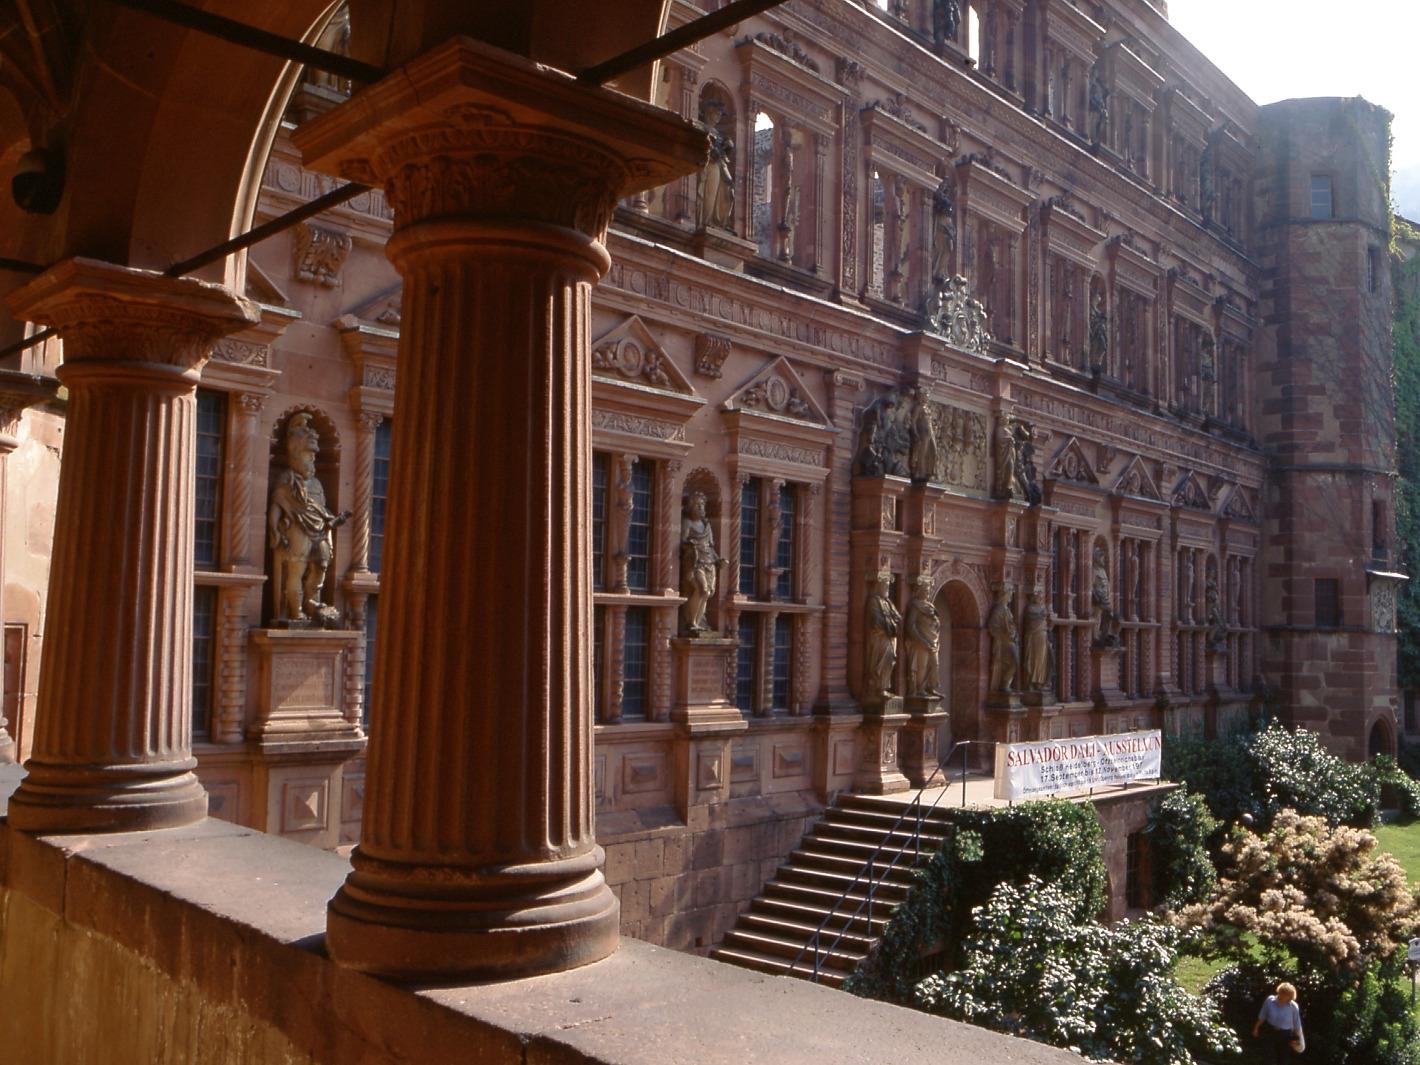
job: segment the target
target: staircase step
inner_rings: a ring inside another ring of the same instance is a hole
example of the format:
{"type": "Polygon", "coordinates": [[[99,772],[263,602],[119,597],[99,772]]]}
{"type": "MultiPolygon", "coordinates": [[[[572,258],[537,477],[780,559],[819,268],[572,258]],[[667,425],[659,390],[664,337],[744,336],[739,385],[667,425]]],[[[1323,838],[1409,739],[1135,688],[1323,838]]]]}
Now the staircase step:
{"type": "Polygon", "coordinates": [[[748,913],[769,916],[807,924],[815,929],[827,919],[826,927],[836,930],[851,923],[852,932],[872,936],[880,935],[888,923],[887,916],[874,916],[870,922],[865,915],[853,917],[861,899],[854,900],[838,911],[829,913],[834,900],[826,899],[817,904],[786,897],[766,894],[754,900],[748,913]]]}
{"type": "MultiPolygon", "coordinates": [[[[811,948],[806,950],[804,943],[779,938],[775,935],[744,930],[737,928],[727,934],[724,945],[731,948],[746,949],[765,957],[779,957],[791,962],[803,952],[802,963],[811,967],[815,951],[811,948]]],[[[841,943],[834,950],[829,950],[830,939],[826,939],[817,951],[821,967],[831,968],[850,974],[866,956],[866,950],[856,950],[841,943]]]]}
{"type": "MultiPolygon", "coordinates": [[[[817,930],[822,919],[809,923],[759,913],[749,912],[741,917],[736,929],[779,937],[793,942],[797,948],[810,941],[817,930]]],[[[837,949],[866,954],[874,944],[875,937],[839,927],[824,929],[820,936],[820,946],[825,948],[837,941],[837,949]]]]}
{"type": "MultiPolygon", "coordinates": [[[[811,840],[805,840],[806,845],[791,852],[789,864],[806,869],[835,871],[853,877],[862,872],[864,884],[868,879],[867,872],[869,865],[865,857],[846,855],[816,848],[811,840]]],[[[917,861],[911,852],[899,855],[884,851],[871,865],[875,880],[879,878],[909,886],[913,883],[910,873],[917,861]]]]}
{"type": "Polygon", "coordinates": [[[915,861],[919,857],[926,858],[933,854],[941,842],[924,834],[919,841],[914,841],[910,834],[859,838],[844,836],[818,826],[803,841],[802,848],[830,852],[854,857],[863,864],[876,855],[889,861],[900,852],[905,856],[899,863],[900,868],[905,861],[915,861]]]}
{"type": "MultiPolygon", "coordinates": [[[[725,947],[719,947],[710,954],[712,958],[755,971],[776,975],[789,975],[790,961],[779,958],[762,956],[750,951],[725,947]]],[[[827,969],[820,971],[818,982],[826,986],[837,987],[841,985],[847,974],[827,969]]],[[[808,980],[812,978],[811,966],[806,972],[802,966],[793,974],[796,978],[808,980]]]]}

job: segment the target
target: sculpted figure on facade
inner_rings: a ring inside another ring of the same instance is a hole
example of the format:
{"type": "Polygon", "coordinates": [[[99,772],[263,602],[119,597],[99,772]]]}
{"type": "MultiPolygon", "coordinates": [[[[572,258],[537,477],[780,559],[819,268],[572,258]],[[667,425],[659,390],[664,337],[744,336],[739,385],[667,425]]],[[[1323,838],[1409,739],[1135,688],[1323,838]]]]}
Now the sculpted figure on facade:
{"type": "Polygon", "coordinates": [[[1019,664],[1019,652],[1016,623],[1009,602],[1010,586],[1002,581],[993,584],[994,603],[988,616],[987,627],[991,643],[989,689],[993,693],[1008,693],[1014,691],[1013,684],[1019,664]]]}
{"type": "Polygon", "coordinates": [[[1091,604],[1093,627],[1093,645],[1098,648],[1110,648],[1119,646],[1119,619],[1112,605],[1112,589],[1107,549],[1102,543],[1095,543],[1092,556],[1091,585],[1091,604]]]}
{"type": "Polygon", "coordinates": [[[1105,84],[1102,72],[1098,62],[1091,71],[1089,86],[1088,104],[1091,120],[1091,144],[1098,146],[1106,142],[1109,117],[1109,103],[1110,91],[1105,84]]]}
{"type": "Polygon", "coordinates": [[[716,592],[719,569],[727,563],[716,551],[712,526],[707,516],[705,495],[701,492],[693,492],[688,499],[681,532],[681,589],[686,601],[682,609],[683,631],[692,636],[711,632],[706,619],[707,609],[716,592]]]}
{"type": "Polygon", "coordinates": [[[1048,616],[1040,589],[1036,589],[1031,592],[1024,614],[1023,633],[1023,687],[1029,691],[1040,691],[1047,687],[1049,675],[1050,646],[1048,628],[1048,616]]]}
{"type": "Polygon", "coordinates": [[[1022,497],[1031,505],[1039,504],[1042,498],[1034,456],[1034,430],[1032,426],[1022,421],[1015,421],[1013,430],[1014,444],[1015,484],[1022,497]]]}
{"type": "Polygon", "coordinates": [[[1091,283],[1089,325],[1090,363],[1092,369],[1102,369],[1108,352],[1109,342],[1109,321],[1103,284],[1099,278],[1095,278],[1091,283]]]}
{"type": "Polygon", "coordinates": [[[893,272],[894,286],[894,298],[899,302],[907,302],[911,254],[911,196],[909,183],[904,178],[896,178],[893,184],[893,201],[895,221],[896,260],[893,272]]]}
{"type": "Polygon", "coordinates": [[[930,598],[931,579],[924,574],[913,580],[913,595],[908,605],[903,627],[906,641],[907,693],[912,696],[941,696],[938,686],[939,675],[940,621],[938,613],[930,598]]]}
{"type": "Polygon", "coordinates": [[[782,159],[784,179],[782,199],[781,221],[778,228],[781,242],[778,258],[786,263],[792,260],[795,246],[795,237],[800,217],[800,182],[796,179],[795,166],[797,151],[803,141],[801,132],[785,124],[782,129],[782,159]]]}
{"type": "Polygon", "coordinates": [[[962,14],[960,0],[932,0],[932,22],[934,43],[939,49],[948,41],[955,42],[959,34],[962,14]]]}
{"type": "Polygon", "coordinates": [[[949,176],[943,180],[933,194],[932,217],[931,279],[934,287],[942,286],[951,275],[951,269],[956,241],[955,218],[955,189],[953,179],[949,176]]]}
{"type": "Polygon", "coordinates": [[[879,572],[869,577],[870,591],[865,604],[864,631],[864,701],[884,700],[893,697],[894,674],[897,661],[899,632],[902,621],[901,615],[893,603],[888,592],[890,576],[887,572],[879,572]]]}
{"type": "Polygon", "coordinates": [[[939,452],[934,421],[926,389],[919,386],[915,391],[911,415],[910,475],[914,481],[929,481],[937,479],[939,452]]]}
{"type": "Polygon", "coordinates": [[[724,107],[720,100],[710,97],[702,103],[701,120],[708,132],[710,144],[707,162],[700,172],[697,187],[697,219],[699,227],[729,229],[733,226],[735,192],[733,169],[734,142],[731,137],[720,131],[719,127],[724,117],[724,107]]]}
{"type": "Polygon", "coordinates": [[[1208,627],[1206,641],[1209,648],[1216,651],[1226,645],[1226,629],[1223,621],[1219,585],[1216,575],[1210,572],[1206,578],[1204,595],[1205,615],[1205,622],[1208,627]]]}
{"type": "Polygon", "coordinates": [[[350,518],[349,510],[338,515],[327,509],[324,488],[316,473],[315,463],[319,448],[319,432],[311,425],[312,414],[299,411],[290,417],[285,434],[285,468],[278,474],[271,491],[268,513],[268,539],[273,561],[272,587],[275,619],[278,623],[338,626],[340,615],[320,598],[333,551],[333,530],[350,518]]]}
{"type": "Polygon", "coordinates": [[[981,353],[991,338],[987,327],[988,316],[984,306],[970,295],[968,281],[964,276],[956,275],[944,283],[934,284],[925,304],[926,327],[946,338],[949,343],[966,351],[981,353]]]}
{"type": "Polygon", "coordinates": [[[908,477],[910,473],[911,430],[908,420],[909,414],[899,391],[889,390],[871,404],[862,414],[857,461],[858,473],[863,476],[877,476],[890,475],[908,477]]]}

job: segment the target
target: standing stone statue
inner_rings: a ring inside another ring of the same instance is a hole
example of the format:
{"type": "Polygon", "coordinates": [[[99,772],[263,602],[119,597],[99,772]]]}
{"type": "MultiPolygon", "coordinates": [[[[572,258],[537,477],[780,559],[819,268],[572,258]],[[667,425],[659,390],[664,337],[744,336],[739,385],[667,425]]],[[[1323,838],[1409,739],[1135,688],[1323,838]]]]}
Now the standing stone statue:
{"type": "Polygon", "coordinates": [[[1089,320],[1090,363],[1092,369],[1102,369],[1108,350],[1109,319],[1105,304],[1105,295],[1102,285],[1093,285],[1091,293],[1091,302],[1089,320]]]}
{"type": "Polygon", "coordinates": [[[1091,605],[1094,632],[1093,645],[1098,648],[1110,648],[1119,646],[1118,618],[1112,606],[1112,595],[1108,554],[1103,544],[1096,542],[1092,553],[1091,605]]]}
{"type": "Polygon", "coordinates": [[[1041,502],[1042,496],[1037,477],[1037,471],[1034,459],[1034,432],[1031,425],[1017,420],[1013,429],[1015,457],[1015,484],[1017,489],[1029,504],[1036,505],[1041,502]]]}
{"type": "Polygon", "coordinates": [[[701,122],[707,127],[710,143],[708,159],[700,173],[697,185],[697,222],[700,227],[727,229],[732,227],[735,201],[735,192],[732,161],[734,149],[733,139],[719,131],[719,125],[724,115],[724,108],[721,102],[711,97],[702,104],[701,122]]]}
{"type": "Polygon", "coordinates": [[[1015,419],[1007,412],[997,412],[992,438],[992,456],[994,464],[993,497],[1000,499],[1027,498],[1027,492],[1021,478],[1021,465],[1020,446],[1015,419]]]}
{"type": "Polygon", "coordinates": [[[1091,128],[1091,142],[1095,147],[1102,144],[1106,141],[1109,116],[1109,101],[1110,91],[1105,85],[1102,72],[1097,63],[1091,72],[1089,87],[1088,106],[1092,121],[1091,128]]]}
{"type": "Polygon", "coordinates": [[[857,473],[862,476],[876,476],[889,475],[906,477],[910,475],[911,430],[908,421],[909,413],[903,401],[903,396],[896,390],[888,390],[868,407],[862,413],[857,460],[857,473]]]}
{"type": "Polygon", "coordinates": [[[903,627],[906,641],[907,671],[907,693],[912,696],[941,696],[938,686],[939,674],[940,618],[936,609],[930,599],[931,579],[924,574],[913,580],[913,596],[908,605],[903,627]]]}
{"type": "Polygon", "coordinates": [[[895,297],[898,302],[906,302],[908,298],[908,288],[911,254],[911,201],[910,186],[906,180],[898,177],[893,184],[893,194],[895,218],[896,262],[894,269],[895,287],[895,297]]]}
{"type": "Polygon", "coordinates": [[[936,480],[939,455],[936,433],[926,389],[919,386],[915,391],[911,417],[910,473],[913,480],[921,482],[936,480]]]}
{"type": "Polygon", "coordinates": [[[898,651],[898,637],[902,618],[888,594],[890,575],[884,571],[870,576],[871,590],[865,605],[864,660],[864,676],[863,689],[865,702],[874,702],[891,698],[898,651]]]}
{"type": "Polygon", "coordinates": [[[933,193],[932,218],[932,257],[931,278],[935,286],[939,286],[951,276],[951,263],[956,244],[954,186],[952,178],[947,176],[933,193]]]}
{"type": "Polygon", "coordinates": [[[1048,627],[1048,616],[1043,604],[1043,598],[1040,590],[1036,589],[1031,592],[1024,616],[1023,632],[1024,688],[1029,691],[1041,691],[1048,685],[1050,650],[1048,627]]]}
{"type": "Polygon", "coordinates": [[[987,619],[987,627],[991,642],[989,691],[993,693],[1009,693],[1014,691],[1013,684],[1019,663],[1019,653],[1016,624],[1009,602],[1010,585],[998,581],[992,588],[996,599],[987,619]]]}
{"type": "Polygon", "coordinates": [[[691,635],[703,634],[711,632],[706,620],[707,606],[715,594],[718,582],[718,570],[727,563],[715,550],[713,528],[706,515],[706,498],[703,492],[693,492],[687,501],[681,534],[681,589],[687,600],[682,609],[683,631],[691,635]]]}
{"type": "Polygon", "coordinates": [[[1216,576],[1210,573],[1205,580],[1205,620],[1209,630],[1205,639],[1210,650],[1218,650],[1226,645],[1226,629],[1223,623],[1218,582],[1216,576]]]}
{"type": "Polygon", "coordinates": [[[289,419],[285,436],[285,469],[278,474],[271,491],[268,513],[268,539],[273,559],[273,597],[275,621],[298,625],[320,624],[332,628],[340,623],[339,613],[320,600],[333,550],[332,530],[347,521],[351,512],[336,514],[327,509],[323,485],[316,474],[315,462],[319,449],[319,437],[308,412],[298,412],[289,419]]]}
{"type": "Polygon", "coordinates": [[[781,221],[778,228],[781,242],[778,258],[786,263],[792,260],[795,243],[795,234],[800,218],[800,188],[795,176],[795,163],[796,153],[801,141],[801,135],[786,124],[782,132],[783,188],[781,221]]]}
{"type": "Polygon", "coordinates": [[[933,0],[932,7],[933,42],[939,50],[948,40],[955,43],[959,32],[962,12],[959,0],[933,0]]]}

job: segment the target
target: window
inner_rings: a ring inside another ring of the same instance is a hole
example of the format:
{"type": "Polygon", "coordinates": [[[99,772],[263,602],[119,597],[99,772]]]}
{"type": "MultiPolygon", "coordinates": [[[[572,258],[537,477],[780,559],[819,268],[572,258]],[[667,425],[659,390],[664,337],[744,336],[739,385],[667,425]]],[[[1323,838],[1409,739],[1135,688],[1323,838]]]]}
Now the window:
{"type": "Polygon", "coordinates": [[[387,418],[381,421],[375,431],[370,523],[369,568],[377,573],[381,570],[390,466],[390,451],[392,436],[392,422],[387,418]]]}
{"type": "Polygon", "coordinates": [[[1321,578],[1315,580],[1315,624],[1317,628],[1338,628],[1342,625],[1341,605],[1339,595],[1339,580],[1332,578],[1321,578]]]}
{"type": "Polygon", "coordinates": [[[782,599],[792,599],[794,594],[794,569],[796,518],[796,493],[792,486],[784,485],[779,492],[780,529],[775,548],[775,566],[777,573],[775,591],[775,597],[782,599]]]}
{"type": "Polygon", "coordinates": [[[650,560],[652,537],[653,465],[645,460],[633,464],[631,468],[631,508],[628,525],[627,544],[627,585],[632,592],[648,592],[650,587],[650,560]]]}
{"type": "Polygon", "coordinates": [[[1315,219],[1330,219],[1334,217],[1334,210],[1332,178],[1328,175],[1319,175],[1313,174],[1310,181],[1310,218],[1315,219]]]}
{"type": "Polygon", "coordinates": [[[218,590],[214,587],[196,586],[193,593],[192,692],[192,731],[194,739],[210,739],[212,726],[215,655],[215,637],[218,590]]]}
{"type": "Polygon", "coordinates": [[[1142,832],[1128,834],[1126,844],[1126,905],[1132,909],[1145,909],[1149,907],[1151,900],[1146,876],[1148,863],[1146,851],[1147,845],[1142,832]]]}
{"type": "Polygon", "coordinates": [[[1387,558],[1388,550],[1388,541],[1386,523],[1386,506],[1383,500],[1372,500],[1372,511],[1373,556],[1379,559],[1387,558]]]}
{"type": "Polygon", "coordinates": [[[758,480],[750,479],[743,483],[741,495],[740,535],[739,552],[739,593],[753,597],[758,592],[758,561],[760,484],[758,480]]]}
{"type": "Polygon", "coordinates": [[[647,717],[648,692],[649,610],[641,606],[626,610],[623,661],[623,685],[622,720],[643,720],[647,717]]]}
{"type": "Polygon", "coordinates": [[[736,706],[745,714],[754,713],[755,687],[758,657],[758,616],[752,613],[742,614],[738,622],[737,633],[739,644],[737,656],[735,699],[736,706]]]}
{"type": "Polygon", "coordinates": [[[610,463],[606,453],[596,452],[593,456],[592,481],[592,571],[594,588],[599,590],[605,587],[605,557],[607,480],[610,463]]]}
{"type": "Polygon", "coordinates": [[[1379,291],[1380,257],[1379,249],[1373,245],[1367,248],[1367,290],[1373,294],[1379,291]]]}
{"type": "Polygon", "coordinates": [[[604,676],[604,645],[606,626],[606,607],[595,606],[593,610],[592,673],[593,683],[593,692],[592,696],[594,717],[597,721],[603,720],[604,698],[603,694],[604,676]]]}
{"type": "Polygon", "coordinates": [[[224,428],[226,419],[226,396],[222,393],[199,388],[197,398],[194,564],[201,569],[215,568],[219,563],[219,531],[221,511],[221,485],[223,469],[224,428]]]}
{"type": "Polygon", "coordinates": [[[364,632],[365,636],[364,694],[362,713],[362,724],[368,728],[370,718],[378,627],[378,596],[370,596],[366,603],[364,632]]]}
{"type": "Polygon", "coordinates": [[[777,710],[786,710],[790,708],[791,692],[792,626],[792,617],[781,614],[775,618],[771,679],[771,696],[772,707],[777,710]]]}

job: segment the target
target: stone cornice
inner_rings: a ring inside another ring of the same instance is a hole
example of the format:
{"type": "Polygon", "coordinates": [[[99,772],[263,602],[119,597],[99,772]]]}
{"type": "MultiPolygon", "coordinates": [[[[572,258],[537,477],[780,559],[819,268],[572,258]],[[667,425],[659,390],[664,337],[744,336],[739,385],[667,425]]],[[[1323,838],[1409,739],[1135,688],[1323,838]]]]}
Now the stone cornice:
{"type": "Polygon", "coordinates": [[[837,107],[847,95],[843,88],[832,81],[783,55],[759,40],[749,38],[734,46],[744,70],[745,84],[751,111],[761,106],[782,115],[791,121],[797,120],[823,136],[832,136],[837,130],[837,107]]]}

